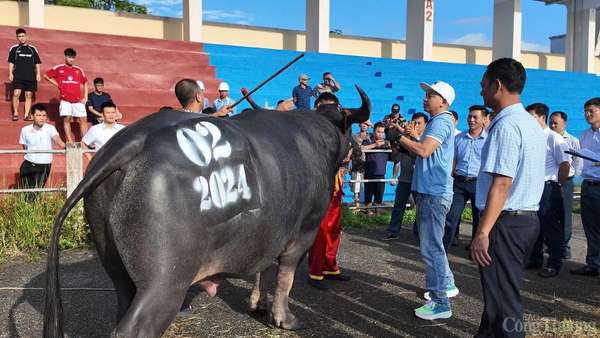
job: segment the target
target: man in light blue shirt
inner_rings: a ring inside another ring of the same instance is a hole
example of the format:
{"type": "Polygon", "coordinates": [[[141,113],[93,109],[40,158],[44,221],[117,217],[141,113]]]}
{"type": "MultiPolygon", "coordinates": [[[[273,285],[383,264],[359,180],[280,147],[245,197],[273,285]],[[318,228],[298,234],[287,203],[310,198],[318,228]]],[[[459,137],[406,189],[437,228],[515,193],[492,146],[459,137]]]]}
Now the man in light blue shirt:
{"type": "Polygon", "coordinates": [[[538,235],[540,226],[537,211],[544,186],[546,138],[542,129],[536,120],[525,111],[519,96],[524,88],[526,77],[525,69],[520,62],[509,58],[501,58],[489,64],[481,82],[481,92],[485,105],[491,108],[497,114],[489,126],[488,135],[482,150],[480,174],[477,181],[476,206],[482,211],[479,227],[471,243],[471,257],[479,266],[484,298],[484,309],[477,337],[525,337],[522,306],[520,294],[524,266],[528,249],[532,247],[538,235]]]}
{"type": "Polygon", "coordinates": [[[481,151],[488,133],[484,130],[484,121],[488,112],[484,106],[474,105],[469,108],[469,112],[467,120],[470,129],[455,136],[454,177],[453,195],[452,204],[446,218],[444,237],[444,245],[446,249],[455,241],[455,237],[457,236],[462,213],[468,200],[471,201],[472,214],[473,220],[472,224],[473,234],[475,233],[479,223],[479,211],[475,205],[475,197],[477,178],[480,169],[481,151]]]}
{"type": "MultiPolygon", "coordinates": [[[[455,97],[454,89],[448,84],[439,80],[431,85],[421,83],[421,88],[427,92],[423,101],[424,109],[432,116],[419,142],[400,136],[398,141],[400,145],[417,156],[412,182],[412,190],[416,192],[417,218],[422,259],[426,266],[426,287],[429,291],[424,296],[428,301],[425,305],[415,310],[415,315],[420,318],[428,320],[452,317],[448,298],[458,294],[458,290],[454,284],[454,280],[443,245],[444,225],[446,216],[452,201],[452,191],[453,179],[451,175],[454,153],[454,126],[451,115],[448,110],[455,97]]],[[[407,128],[399,128],[406,135],[410,135],[412,128],[410,124],[407,128]]]]}
{"type": "MultiPolygon", "coordinates": [[[[586,265],[580,268],[569,271],[573,274],[588,276],[598,276],[600,273],[600,174],[600,162],[595,162],[584,159],[583,163],[582,174],[584,180],[581,189],[581,218],[587,241],[586,265]]],[[[584,105],[584,116],[591,128],[584,131],[579,139],[581,148],[580,152],[592,159],[600,159],[600,97],[589,99],[584,105]]]]}

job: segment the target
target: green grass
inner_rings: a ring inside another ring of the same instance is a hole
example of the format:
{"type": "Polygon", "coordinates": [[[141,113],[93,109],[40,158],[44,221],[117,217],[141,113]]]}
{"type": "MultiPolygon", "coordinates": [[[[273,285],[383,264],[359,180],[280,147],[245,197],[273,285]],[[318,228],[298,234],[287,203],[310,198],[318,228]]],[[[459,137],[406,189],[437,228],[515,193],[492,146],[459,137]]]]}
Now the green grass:
{"type": "MultiPolygon", "coordinates": [[[[39,258],[40,254],[46,251],[52,231],[54,220],[65,200],[63,194],[48,193],[46,194],[39,194],[34,202],[27,202],[24,194],[15,194],[0,196],[0,263],[10,257],[24,256],[31,260],[39,258]]],[[[59,243],[61,249],[81,248],[89,246],[89,229],[85,221],[82,203],[79,203],[70,213],[63,225],[59,243]]]]}
{"type": "MultiPolygon", "coordinates": [[[[391,209],[385,209],[378,215],[369,217],[364,212],[354,213],[350,210],[348,206],[343,206],[342,211],[342,227],[348,229],[372,229],[386,226],[389,224],[391,217],[391,209]]],[[[407,208],[404,215],[403,224],[410,224],[412,225],[415,220],[415,212],[414,208],[409,209],[407,208]]],[[[462,215],[462,222],[472,222],[472,212],[470,208],[465,208],[462,215]]]]}

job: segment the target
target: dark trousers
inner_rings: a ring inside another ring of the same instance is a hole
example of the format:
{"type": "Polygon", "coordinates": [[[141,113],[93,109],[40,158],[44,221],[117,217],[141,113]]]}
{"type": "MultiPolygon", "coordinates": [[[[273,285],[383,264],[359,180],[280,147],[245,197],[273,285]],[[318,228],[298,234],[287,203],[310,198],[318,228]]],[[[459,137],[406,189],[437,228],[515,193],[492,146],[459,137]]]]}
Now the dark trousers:
{"type": "Polygon", "coordinates": [[[525,337],[523,318],[523,311],[520,292],[522,285],[522,279],[524,263],[531,247],[534,243],[539,233],[539,219],[535,212],[516,215],[500,215],[489,235],[489,248],[488,252],[491,258],[491,265],[479,269],[480,273],[484,300],[484,308],[479,329],[475,337],[525,337]]]}
{"type": "Polygon", "coordinates": [[[581,192],[581,215],[583,226],[587,241],[587,247],[586,264],[591,267],[596,269],[600,269],[600,184],[593,185],[584,180],[581,192]]]}
{"type": "MultiPolygon", "coordinates": [[[[365,182],[364,204],[369,204],[373,202],[377,204],[381,204],[383,200],[383,196],[385,188],[385,182],[365,182]]],[[[373,175],[369,176],[366,176],[366,179],[383,179],[386,177],[383,175],[373,175]]]]}
{"type": "Polygon", "coordinates": [[[531,253],[530,264],[543,264],[543,245],[544,243],[548,246],[549,258],[545,266],[558,270],[562,267],[564,255],[564,214],[562,193],[557,183],[551,182],[546,182],[540,203],[538,214],[540,221],[540,233],[531,253]]]}
{"type": "Polygon", "coordinates": [[[411,182],[398,182],[396,187],[394,204],[392,213],[390,223],[388,227],[388,232],[393,235],[398,235],[402,224],[406,206],[411,193],[411,182]]]}
{"type": "Polygon", "coordinates": [[[49,175],[51,168],[51,164],[36,164],[25,160],[22,164],[20,168],[20,179],[21,187],[26,189],[33,188],[40,188],[44,187],[49,175]]]}
{"type": "Polygon", "coordinates": [[[475,233],[479,224],[479,212],[475,205],[476,180],[470,180],[462,176],[457,176],[454,181],[453,190],[454,193],[451,207],[446,217],[445,228],[443,242],[445,249],[447,250],[454,240],[458,228],[461,220],[461,216],[467,201],[471,200],[471,205],[473,218],[472,229],[472,234],[475,233]]]}
{"type": "Polygon", "coordinates": [[[573,201],[574,185],[573,176],[567,180],[567,181],[563,186],[563,200],[564,218],[565,250],[564,256],[571,256],[570,247],[570,241],[572,234],[572,217],[573,201]]]}

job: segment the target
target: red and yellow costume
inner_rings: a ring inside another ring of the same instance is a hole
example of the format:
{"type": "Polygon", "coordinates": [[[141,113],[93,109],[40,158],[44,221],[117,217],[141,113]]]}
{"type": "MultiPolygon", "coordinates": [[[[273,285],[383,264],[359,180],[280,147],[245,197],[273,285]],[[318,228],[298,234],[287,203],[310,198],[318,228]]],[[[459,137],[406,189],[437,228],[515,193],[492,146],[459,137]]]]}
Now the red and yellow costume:
{"type": "Polygon", "coordinates": [[[335,180],[333,196],[329,204],[326,214],[321,222],[319,230],[315,241],[309,251],[308,261],[309,267],[309,278],[316,280],[323,280],[324,275],[339,275],[341,272],[337,264],[336,259],[341,237],[341,227],[342,199],[343,169],[340,169],[336,175],[335,180]]]}

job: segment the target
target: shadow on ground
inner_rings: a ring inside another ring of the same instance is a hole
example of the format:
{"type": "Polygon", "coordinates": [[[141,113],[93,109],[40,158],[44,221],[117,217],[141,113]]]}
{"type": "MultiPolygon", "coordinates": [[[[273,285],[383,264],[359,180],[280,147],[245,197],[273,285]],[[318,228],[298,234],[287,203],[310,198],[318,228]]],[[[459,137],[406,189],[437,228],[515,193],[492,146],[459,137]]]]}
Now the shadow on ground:
{"type": "MultiPolygon", "coordinates": [[[[220,286],[217,296],[211,299],[197,286],[190,287],[185,303],[192,308],[183,315],[178,316],[164,336],[169,337],[233,336],[318,337],[372,336],[377,337],[411,336],[422,337],[470,337],[476,332],[483,307],[478,269],[468,260],[464,248],[465,236],[461,246],[451,248],[449,255],[453,272],[461,294],[453,300],[453,317],[449,320],[429,322],[415,319],[413,309],[423,304],[424,270],[417,244],[409,231],[403,231],[399,241],[383,242],[378,239],[382,232],[361,230],[345,232],[339,257],[344,273],[353,278],[347,282],[327,282],[330,288],[327,292],[314,289],[306,283],[307,270],[305,261],[300,264],[291,294],[290,308],[305,325],[302,330],[291,332],[270,328],[267,314],[251,315],[245,311],[253,279],[229,280],[220,286]]],[[[65,334],[72,337],[108,337],[115,324],[116,299],[111,284],[94,253],[83,251],[61,253],[61,276],[65,317],[65,334]]],[[[568,261],[559,277],[549,280],[538,277],[533,270],[526,272],[523,294],[525,310],[528,320],[534,321],[547,318],[559,320],[568,319],[593,323],[600,322],[600,297],[597,292],[599,279],[571,276],[567,270],[581,263],[568,261]]],[[[45,283],[44,262],[31,263],[21,262],[0,267],[0,282],[6,285],[21,285],[24,291],[0,291],[4,305],[0,308],[4,314],[0,329],[11,337],[40,336],[42,328],[43,290],[45,283]]]]}

